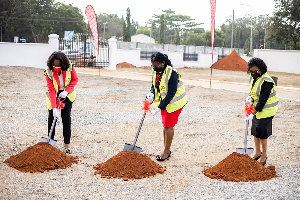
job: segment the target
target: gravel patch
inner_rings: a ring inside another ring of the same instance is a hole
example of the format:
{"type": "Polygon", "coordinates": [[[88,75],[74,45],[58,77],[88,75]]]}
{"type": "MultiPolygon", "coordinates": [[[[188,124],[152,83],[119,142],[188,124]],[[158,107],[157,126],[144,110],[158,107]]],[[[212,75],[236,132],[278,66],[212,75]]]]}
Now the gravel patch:
{"type": "MultiPolygon", "coordinates": [[[[33,68],[13,67],[0,67],[0,161],[0,189],[1,199],[300,199],[300,107],[299,102],[281,98],[278,112],[273,121],[273,136],[269,138],[267,166],[274,165],[278,176],[270,180],[257,182],[228,182],[208,178],[203,173],[204,169],[215,165],[233,152],[239,147],[243,147],[245,124],[242,111],[246,94],[238,92],[208,89],[192,86],[186,88],[189,102],[183,110],[178,123],[175,128],[175,135],[171,149],[173,154],[169,160],[159,164],[166,168],[165,173],[146,178],[126,181],[119,179],[108,179],[95,175],[93,166],[106,161],[121,151],[126,143],[132,143],[136,133],[143,112],[141,108],[143,101],[150,88],[151,82],[122,79],[85,74],[78,74],[79,82],[76,88],[78,94],[72,110],[72,134],[71,143],[74,156],[79,156],[80,161],[68,168],[53,170],[42,173],[22,173],[2,162],[8,158],[39,142],[39,138],[47,136],[47,110],[44,96],[46,83],[42,70],[33,68]]],[[[161,153],[163,146],[162,126],[160,116],[146,115],[137,144],[143,150],[142,154],[147,154],[154,162],[156,155],[161,153]]],[[[56,129],[57,148],[63,150],[62,124],[59,120],[56,129]]],[[[248,147],[254,147],[253,136],[248,136],[248,147]]]]}

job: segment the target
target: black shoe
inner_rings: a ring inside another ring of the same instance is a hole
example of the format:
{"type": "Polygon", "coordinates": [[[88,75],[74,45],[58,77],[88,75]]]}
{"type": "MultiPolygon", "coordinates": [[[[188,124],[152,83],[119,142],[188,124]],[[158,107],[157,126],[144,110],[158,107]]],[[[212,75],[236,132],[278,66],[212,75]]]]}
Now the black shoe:
{"type": "Polygon", "coordinates": [[[267,160],[267,156],[264,162],[260,162],[264,167],[265,165],[267,160]]]}
{"type": "Polygon", "coordinates": [[[67,149],[66,148],[65,153],[70,154],[72,154],[72,150],[71,149],[67,149]]]}
{"type": "Polygon", "coordinates": [[[161,156],[159,155],[156,156],[156,160],[159,161],[165,161],[165,160],[170,158],[171,154],[171,150],[169,154],[166,158],[161,158],[161,156]]]}
{"type": "Polygon", "coordinates": [[[262,152],[260,155],[255,158],[252,158],[257,161],[261,156],[262,152]]]}

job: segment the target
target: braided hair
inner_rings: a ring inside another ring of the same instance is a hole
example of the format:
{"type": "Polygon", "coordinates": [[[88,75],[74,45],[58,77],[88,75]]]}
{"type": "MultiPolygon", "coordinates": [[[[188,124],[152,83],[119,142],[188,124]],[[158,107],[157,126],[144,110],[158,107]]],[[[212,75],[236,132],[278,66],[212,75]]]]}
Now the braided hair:
{"type": "Polygon", "coordinates": [[[250,68],[254,66],[258,67],[261,72],[261,74],[263,74],[267,72],[267,66],[263,60],[259,58],[255,57],[254,57],[248,61],[248,66],[247,70],[249,73],[250,68]]]}
{"type": "Polygon", "coordinates": [[[59,60],[60,62],[61,67],[62,71],[67,71],[67,69],[68,69],[70,65],[68,57],[62,52],[60,51],[54,51],[49,57],[47,63],[48,68],[51,70],[53,69],[53,63],[55,59],[59,60]]]}
{"type": "Polygon", "coordinates": [[[161,63],[165,62],[164,68],[165,67],[168,65],[172,67],[173,67],[171,61],[169,60],[167,55],[159,52],[157,52],[151,55],[151,62],[157,62],[161,63]]]}

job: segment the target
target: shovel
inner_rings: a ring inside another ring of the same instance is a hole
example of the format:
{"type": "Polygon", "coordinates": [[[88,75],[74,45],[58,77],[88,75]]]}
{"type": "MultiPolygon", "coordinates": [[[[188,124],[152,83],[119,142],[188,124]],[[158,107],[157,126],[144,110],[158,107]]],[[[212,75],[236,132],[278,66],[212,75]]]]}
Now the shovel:
{"type": "Polygon", "coordinates": [[[54,128],[56,123],[57,119],[55,116],[50,130],[50,131],[48,135],[48,138],[42,137],[41,136],[40,142],[46,142],[50,144],[55,147],[57,142],[56,140],[51,139],[51,138],[53,131],[54,128]]]}
{"type": "Polygon", "coordinates": [[[246,124],[245,138],[244,141],[244,148],[236,148],[236,152],[242,154],[248,154],[248,156],[251,156],[254,150],[253,148],[247,148],[247,140],[248,130],[249,122],[247,119],[246,124]]]}
{"type": "Polygon", "coordinates": [[[139,126],[137,133],[133,142],[133,145],[126,143],[125,144],[123,151],[135,151],[140,154],[140,153],[142,149],[143,148],[138,147],[135,145],[141,129],[142,125],[146,115],[146,111],[145,111],[142,118],[140,123],[139,126]]]}
{"type": "MultiPolygon", "coordinates": [[[[57,142],[56,140],[51,139],[51,138],[53,131],[54,128],[56,124],[57,118],[58,117],[54,117],[53,123],[52,123],[49,134],[48,133],[48,138],[42,137],[41,136],[40,142],[46,142],[50,144],[55,147],[57,142]]],[[[63,101],[66,99],[61,100],[60,98],[57,98],[57,103],[59,106],[58,105],[58,110],[60,110],[60,108],[63,109],[65,105],[64,106],[63,101]]]]}

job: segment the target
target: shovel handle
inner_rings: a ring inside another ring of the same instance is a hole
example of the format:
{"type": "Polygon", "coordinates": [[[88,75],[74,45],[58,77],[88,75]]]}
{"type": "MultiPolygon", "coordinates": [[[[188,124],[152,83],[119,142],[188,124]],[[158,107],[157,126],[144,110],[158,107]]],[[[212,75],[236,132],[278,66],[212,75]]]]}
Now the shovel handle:
{"type": "Polygon", "coordinates": [[[57,119],[55,116],[51,126],[50,131],[48,135],[47,141],[49,142],[51,138],[53,132],[57,119]]]}
{"type": "Polygon", "coordinates": [[[137,141],[137,139],[139,135],[142,125],[146,115],[146,111],[145,111],[142,118],[138,128],[136,136],[133,142],[133,146],[134,148],[137,141]]]}
{"type": "Polygon", "coordinates": [[[244,149],[247,149],[247,138],[248,132],[249,122],[250,121],[246,120],[246,127],[245,134],[244,145],[244,149]]]}
{"type": "MultiPolygon", "coordinates": [[[[55,116],[51,126],[50,131],[48,135],[47,141],[49,142],[51,138],[53,131],[57,120],[57,116],[56,118],[55,116]]],[[[60,109],[60,105],[59,104],[58,109],[60,109]]]]}

